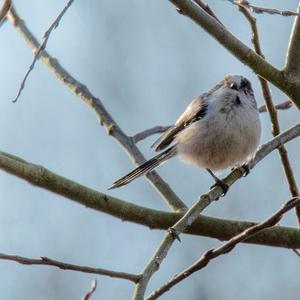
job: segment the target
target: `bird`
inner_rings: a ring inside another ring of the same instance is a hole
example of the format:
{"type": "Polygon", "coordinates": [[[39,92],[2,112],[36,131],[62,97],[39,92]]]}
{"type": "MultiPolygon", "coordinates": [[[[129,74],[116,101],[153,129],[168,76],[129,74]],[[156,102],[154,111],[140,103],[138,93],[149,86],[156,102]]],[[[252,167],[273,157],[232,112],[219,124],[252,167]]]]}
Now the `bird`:
{"type": "Polygon", "coordinates": [[[219,185],[223,191],[224,196],[228,190],[228,185],[216,176],[214,172],[230,168],[236,168],[245,167],[245,174],[249,172],[248,164],[255,154],[259,145],[261,133],[261,126],[257,104],[251,84],[249,80],[243,76],[239,75],[225,75],[227,76],[207,92],[197,97],[190,103],[174,125],[164,132],[152,146],[156,152],[161,152],[112,184],[109,189],[114,189],[125,185],[131,182],[138,177],[146,174],[173,157],[178,156],[185,162],[207,170],[213,178],[215,183],[212,187],[219,185]]]}

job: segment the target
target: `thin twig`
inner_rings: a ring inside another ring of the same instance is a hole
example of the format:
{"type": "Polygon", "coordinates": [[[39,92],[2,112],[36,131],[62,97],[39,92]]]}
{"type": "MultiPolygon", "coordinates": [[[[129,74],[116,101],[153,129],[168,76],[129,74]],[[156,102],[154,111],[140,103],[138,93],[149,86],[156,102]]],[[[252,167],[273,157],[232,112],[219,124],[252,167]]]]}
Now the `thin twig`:
{"type": "Polygon", "coordinates": [[[0,259],[5,260],[9,260],[14,261],[20,264],[27,265],[44,265],[57,267],[63,270],[71,270],[85,273],[89,273],[107,276],[115,278],[123,279],[131,281],[136,283],[140,279],[140,275],[131,274],[129,273],[112,271],[107,269],[99,268],[95,268],[84,266],[82,266],[66,263],[51,259],[47,257],[42,257],[39,259],[28,258],[20,256],[15,255],[11,255],[0,253],[0,259]]]}
{"type": "Polygon", "coordinates": [[[211,249],[202,254],[200,258],[192,265],[180,273],[176,275],[167,283],[147,297],[146,300],[152,300],[156,299],[169,290],[174,286],[194,273],[202,269],[208,265],[210,261],[217,257],[221,255],[226,254],[234,249],[237,244],[255,235],[265,229],[273,226],[277,224],[286,212],[300,204],[300,198],[296,197],[289,201],[279,210],[273,215],[260,224],[257,224],[245,230],[231,239],[227,242],[217,248],[211,249]]]}
{"type": "MultiPolygon", "coordinates": [[[[284,66],[284,71],[288,77],[293,77],[299,84],[300,78],[300,57],[299,53],[300,45],[300,18],[299,16],[295,18],[292,30],[290,35],[290,39],[286,57],[285,68],[284,66]]],[[[298,9],[297,11],[299,14],[300,10],[300,2],[299,0],[298,9]]]]}
{"type": "Polygon", "coordinates": [[[6,17],[7,14],[11,7],[12,3],[12,1],[10,0],[5,0],[0,9],[0,26],[1,26],[6,17]]]}
{"type": "MultiPolygon", "coordinates": [[[[268,82],[262,77],[258,76],[262,90],[266,106],[269,113],[270,118],[272,125],[272,133],[274,137],[280,134],[280,126],[277,111],[273,103],[272,98],[271,91],[268,82]]],[[[286,148],[282,145],[278,149],[281,159],[282,164],[292,197],[296,197],[299,196],[299,192],[297,184],[294,176],[293,171],[288,155],[286,148]]],[[[251,27],[252,31],[252,42],[254,46],[255,50],[258,55],[263,56],[260,44],[256,20],[249,11],[248,9],[243,6],[240,6],[240,10],[244,15],[248,21],[251,27]]],[[[296,213],[299,225],[300,227],[300,206],[296,208],[296,213]]]]}
{"type": "Polygon", "coordinates": [[[90,289],[83,298],[83,300],[89,300],[91,296],[92,296],[95,291],[97,287],[97,281],[95,280],[93,280],[91,285],[90,289]]]}
{"type": "MultiPolygon", "coordinates": [[[[161,211],[144,207],[118,199],[107,194],[102,193],[82,185],[76,182],[61,176],[41,166],[28,162],[23,159],[13,155],[0,151],[0,169],[26,181],[34,186],[42,188],[80,204],[97,211],[105,213],[123,220],[147,226],[151,229],[167,229],[178,221],[184,214],[161,211]]],[[[184,233],[206,236],[216,238],[222,240],[228,240],[234,235],[254,224],[253,222],[236,221],[219,219],[205,216],[199,216],[194,224],[187,228],[184,233]]],[[[279,247],[290,248],[300,248],[300,231],[292,228],[276,227],[271,231],[247,241],[249,243],[279,247]]],[[[300,136],[300,124],[298,124],[272,139],[260,147],[249,167],[252,168],[278,147],[300,136]]],[[[242,177],[240,170],[236,169],[227,176],[222,179],[226,184],[231,185],[242,177]]],[[[211,191],[210,194],[213,197],[221,195],[222,191],[220,188],[211,191]]]]}
{"type": "Polygon", "coordinates": [[[58,25],[64,15],[68,9],[72,4],[75,0],[69,0],[61,12],[57,17],[52,23],[46,32],[44,33],[43,38],[43,42],[38,48],[35,53],[33,60],[26,73],[22,81],[21,82],[17,95],[13,100],[13,102],[16,102],[20,96],[23,89],[24,89],[26,81],[30,73],[33,69],[37,60],[38,60],[41,53],[46,47],[47,43],[52,31],[57,28],[58,25]]]}
{"type": "Polygon", "coordinates": [[[232,3],[241,7],[242,6],[245,8],[249,9],[250,11],[254,13],[259,14],[265,13],[273,15],[275,14],[283,16],[299,16],[299,13],[288,10],[282,10],[271,8],[263,7],[252,5],[249,1],[245,0],[226,0],[232,3]]]}
{"type": "Polygon", "coordinates": [[[165,131],[171,127],[172,126],[156,126],[151,128],[135,134],[132,138],[135,144],[144,139],[145,139],[150,136],[156,134],[165,132],[165,131]]]}
{"type": "MultiPolygon", "coordinates": [[[[286,100],[288,101],[285,101],[281,103],[275,105],[274,108],[277,110],[286,110],[292,107],[293,107],[293,102],[290,100],[286,100]]],[[[258,109],[260,113],[263,113],[268,111],[267,108],[266,104],[263,104],[263,105],[258,108],[260,109],[258,109]]]]}
{"type": "MultiPolygon", "coordinates": [[[[104,126],[108,134],[114,137],[134,163],[135,165],[139,165],[147,161],[141,152],[134,143],[131,137],[127,136],[121,129],[106,109],[100,99],[95,97],[89,90],[87,87],[77,80],[60,65],[58,61],[54,58],[45,50],[40,53],[39,57],[61,81],[77,95],[87,106],[93,110],[101,125],[104,126]]],[[[151,173],[147,174],[147,178],[163,198],[171,209],[177,211],[182,211],[186,210],[186,206],[183,202],[163,179],[158,175],[156,171],[152,171],[151,173]]],[[[40,45],[37,40],[27,27],[23,20],[22,21],[13,7],[8,15],[9,19],[30,47],[35,51],[40,47],[40,45]]]]}

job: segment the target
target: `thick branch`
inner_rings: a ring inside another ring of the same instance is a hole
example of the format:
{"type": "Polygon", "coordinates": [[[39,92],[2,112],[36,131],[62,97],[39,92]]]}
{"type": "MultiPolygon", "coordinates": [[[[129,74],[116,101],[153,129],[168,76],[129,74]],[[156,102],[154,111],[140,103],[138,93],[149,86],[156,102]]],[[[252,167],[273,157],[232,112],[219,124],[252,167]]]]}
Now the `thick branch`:
{"type": "Polygon", "coordinates": [[[8,12],[11,7],[11,0],[5,0],[0,9],[0,25],[1,25],[4,19],[5,19],[8,12]]]}
{"type": "MultiPolygon", "coordinates": [[[[113,214],[111,209],[121,209],[117,206],[123,206],[124,202],[119,200],[86,188],[75,183],[63,177],[61,177],[42,167],[29,163],[19,158],[0,151],[0,168],[8,172],[26,180],[35,185],[49,190],[77,201],[89,207],[96,208],[101,207],[101,210],[113,214]]],[[[154,256],[145,269],[141,280],[138,282],[135,290],[134,299],[141,299],[144,295],[148,283],[151,277],[167,254],[173,242],[178,235],[186,230],[197,219],[199,215],[211,202],[220,197],[223,192],[221,187],[216,187],[200,197],[200,198],[183,217],[182,214],[179,219],[166,234],[164,239],[154,256]]],[[[258,162],[272,151],[289,140],[300,135],[300,123],[289,130],[278,136],[266,144],[262,146],[249,166],[251,170],[258,162]]],[[[227,176],[226,178],[222,179],[229,187],[243,175],[241,171],[236,169],[227,176]]],[[[127,203],[127,208],[131,207],[127,203]]],[[[139,216],[145,216],[140,213],[139,216]]]]}
{"type": "MultiPolygon", "coordinates": [[[[300,82],[300,57],[299,53],[300,49],[300,18],[298,15],[295,19],[293,27],[291,34],[287,53],[286,60],[285,71],[288,75],[293,77],[300,82]]],[[[300,3],[299,1],[297,13],[298,12],[299,14],[300,10],[300,3]]]]}
{"type": "MultiPolygon", "coordinates": [[[[101,193],[58,175],[40,166],[32,164],[16,156],[2,152],[0,152],[0,169],[25,180],[32,184],[67,198],[85,206],[111,215],[123,220],[132,222],[147,226],[152,229],[167,229],[178,221],[184,215],[181,213],[169,213],[147,208],[126,202],[105,194],[101,193]]],[[[202,216],[197,217],[199,218],[184,232],[192,234],[208,236],[222,240],[226,240],[252,225],[254,223],[224,220],[202,216]]],[[[293,248],[300,248],[300,231],[289,228],[277,228],[256,237],[246,242],[280,247],[293,248]]],[[[256,155],[251,165],[252,168],[260,161],[279,146],[292,140],[300,135],[300,124],[298,124],[262,146],[256,155]]],[[[239,170],[234,170],[224,179],[226,183],[231,184],[240,178],[241,174],[239,170]]]]}
{"type": "Polygon", "coordinates": [[[263,222],[252,226],[231,239],[229,241],[217,248],[211,249],[202,254],[200,258],[191,266],[180,273],[176,275],[167,283],[147,297],[146,300],[152,300],[156,299],[169,290],[174,286],[194,273],[202,269],[208,265],[210,261],[217,257],[221,255],[226,254],[234,249],[237,244],[255,235],[266,228],[271,227],[277,224],[280,220],[283,214],[300,204],[300,198],[294,198],[285,204],[282,208],[269,218],[263,222]]]}
{"type": "MultiPolygon", "coordinates": [[[[176,239],[180,240],[179,235],[185,231],[197,218],[201,214],[205,208],[211,204],[215,200],[219,199],[223,192],[222,188],[218,187],[214,188],[207,193],[202,195],[188,211],[182,217],[178,222],[168,229],[162,241],[142,273],[142,277],[136,286],[132,300],[139,300],[143,299],[148,284],[150,280],[153,275],[159,268],[161,264],[166,257],[173,243],[176,239]]],[[[232,174],[235,172],[235,178],[228,178],[222,179],[229,187],[244,174],[239,170],[235,170],[232,174]]],[[[250,169],[254,167],[255,159],[250,166],[249,164],[250,169]]]]}
{"type": "MultiPolygon", "coordinates": [[[[267,109],[269,113],[270,118],[272,125],[272,133],[274,137],[280,134],[280,126],[277,111],[273,103],[271,92],[268,82],[264,79],[262,77],[258,76],[260,82],[263,95],[267,109]]],[[[282,164],[285,174],[286,179],[289,186],[290,194],[291,192],[292,197],[297,197],[299,194],[298,187],[295,179],[294,174],[289,158],[288,153],[284,145],[283,145],[278,148],[282,164]]],[[[249,22],[252,30],[252,40],[256,53],[263,57],[263,54],[261,49],[256,20],[251,14],[246,7],[241,6],[240,10],[245,16],[249,22]]],[[[300,225],[300,206],[296,206],[296,213],[299,225],[300,225]]]]}
{"type": "Polygon", "coordinates": [[[20,256],[15,255],[11,255],[0,253],[0,260],[9,260],[25,265],[44,265],[57,267],[63,270],[71,270],[79,272],[96,274],[101,275],[122,279],[128,280],[134,282],[138,282],[140,275],[131,274],[129,273],[112,271],[107,269],[87,267],[88,266],[81,266],[62,262],[45,257],[42,257],[39,259],[28,258],[20,256]]]}
{"type": "Polygon", "coordinates": [[[223,46],[237,58],[252,69],[256,73],[272,83],[288,95],[300,110],[300,85],[293,79],[285,77],[284,73],[277,69],[256,53],[244,44],[227,30],[227,29],[193,2],[189,0],[169,0],[187,16],[199,25],[213,37],[223,46]]]}
{"type": "MultiPolygon", "coordinates": [[[[115,138],[135,164],[135,165],[139,165],[145,162],[145,158],[136,146],[131,138],[124,133],[103,105],[100,99],[96,98],[88,89],[87,87],[78,81],[62,67],[56,59],[51,56],[44,50],[41,53],[39,58],[44,62],[57,77],[59,79],[75,93],[87,106],[93,110],[102,126],[104,126],[108,134],[115,138]]],[[[154,171],[148,174],[147,177],[155,188],[162,196],[173,210],[185,210],[186,206],[163,179],[154,171]]],[[[20,19],[15,10],[12,8],[9,17],[12,23],[35,53],[40,46],[40,45],[36,39],[27,27],[22,19],[20,19]]]]}

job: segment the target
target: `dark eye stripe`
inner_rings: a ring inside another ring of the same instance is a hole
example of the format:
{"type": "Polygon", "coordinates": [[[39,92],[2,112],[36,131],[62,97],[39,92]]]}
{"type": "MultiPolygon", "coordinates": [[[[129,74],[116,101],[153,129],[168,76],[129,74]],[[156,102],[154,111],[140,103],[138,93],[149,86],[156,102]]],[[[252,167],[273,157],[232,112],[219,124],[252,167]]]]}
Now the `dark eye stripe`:
{"type": "Polygon", "coordinates": [[[233,83],[230,84],[230,88],[236,90],[237,90],[237,84],[233,82],[233,83]]]}

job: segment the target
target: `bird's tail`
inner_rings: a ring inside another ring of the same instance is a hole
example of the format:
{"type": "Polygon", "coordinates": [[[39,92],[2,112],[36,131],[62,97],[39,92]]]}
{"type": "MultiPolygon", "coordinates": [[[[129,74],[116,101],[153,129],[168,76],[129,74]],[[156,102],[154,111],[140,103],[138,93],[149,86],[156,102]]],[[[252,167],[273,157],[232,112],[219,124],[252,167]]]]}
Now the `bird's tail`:
{"type": "Polygon", "coordinates": [[[176,155],[176,151],[174,146],[173,146],[149,160],[132,171],[126,175],[115,182],[114,182],[113,186],[109,188],[110,189],[108,190],[117,188],[125,185],[129,183],[135,179],[136,178],[146,174],[147,173],[151,171],[158,166],[168,159],[176,155]]]}

